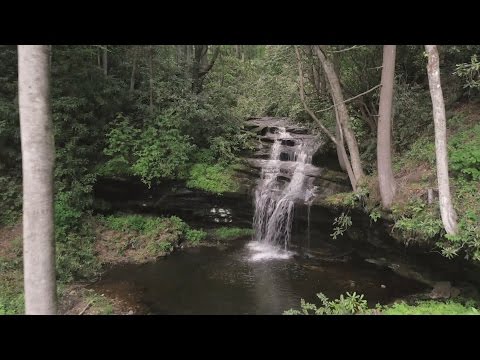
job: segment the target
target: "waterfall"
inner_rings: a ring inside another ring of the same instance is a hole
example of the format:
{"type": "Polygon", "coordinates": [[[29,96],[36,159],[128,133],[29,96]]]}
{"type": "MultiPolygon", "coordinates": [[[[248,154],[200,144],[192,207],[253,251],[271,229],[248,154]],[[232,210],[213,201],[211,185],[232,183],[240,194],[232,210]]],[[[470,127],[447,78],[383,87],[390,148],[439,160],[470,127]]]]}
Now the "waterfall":
{"type": "Polygon", "coordinates": [[[289,250],[295,203],[300,202],[310,205],[314,195],[313,178],[308,176],[307,171],[311,165],[313,155],[318,148],[317,140],[313,136],[290,134],[285,127],[278,126],[273,129],[270,140],[273,140],[268,161],[263,159],[261,170],[261,178],[255,191],[255,213],[253,222],[254,234],[253,241],[248,246],[257,252],[251,259],[256,260],[270,258],[287,258],[292,254],[289,250]]]}

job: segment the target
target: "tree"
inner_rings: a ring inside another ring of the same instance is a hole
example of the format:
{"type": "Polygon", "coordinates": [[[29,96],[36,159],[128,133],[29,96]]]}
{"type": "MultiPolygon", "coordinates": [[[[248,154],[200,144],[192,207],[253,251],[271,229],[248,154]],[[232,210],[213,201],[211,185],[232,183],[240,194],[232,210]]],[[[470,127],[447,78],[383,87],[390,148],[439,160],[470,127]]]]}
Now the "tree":
{"type": "Polygon", "coordinates": [[[339,123],[337,108],[335,106],[336,122],[336,134],[334,137],[332,134],[323,123],[308,106],[305,98],[304,83],[303,76],[304,78],[302,62],[298,46],[295,47],[299,77],[299,91],[301,100],[305,110],[317,123],[323,131],[337,147],[337,152],[340,163],[346,168],[353,190],[356,191],[357,180],[352,169],[350,160],[348,158],[344,145],[343,132],[339,123]]]}
{"type": "Polygon", "coordinates": [[[395,69],[395,63],[396,45],[384,45],[383,56],[383,62],[379,108],[379,115],[377,135],[377,166],[380,192],[383,207],[389,209],[395,195],[396,186],[392,168],[391,151],[391,139],[392,107],[395,69]]]}
{"type": "Polygon", "coordinates": [[[351,129],[349,116],[347,107],[344,100],[339,79],[333,64],[325,54],[321,46],[317,45],[314,47],[329,83],[334,105],[337,108],[339,121],[341,125],[341,130],[346,141],[350,155],[352,169],[357,183],[364,177],[364,174],[361,163],[358,145],[352,129],[351,129]]]}
{"type": "Polygon", "coordinates": [[[195,94],[199,94],[203,88],[203,82],[206,75],[212,68],[215,62],[218,57],[220,50],[220,46],[217,46],[214,51],[212,57],[210,61],[208,61],[208,53],[209,45],[195,45],[193,62],[192,69],[192,90],[195,94]]]}
{"type": "Polygon", "coordinates": [[[439,198],[441,217],[443,225],[447,234],[456,234],[457,230],[457,215],[452,204],[449,184],[448,165],[447,143],[446,130],[446,121],[445,108],[440,78],[439,59],[438,51],[436,45],[424,45],[428,56],[427,74],[428,72],[429,85],[432,102],[434,123],[437,178],[439,193],[439,198]]]}
{"type": "Polygon", "coordinates": [[[23,246],[24,266],[25,314],[56,314],[55,252],[54,247],[53,204],[53,184],[54,150],[53,127],[50,108],[49,63],[49,49],[47,45],[18,45],[18,54],[19,103],[23,181],[23,246]]]}

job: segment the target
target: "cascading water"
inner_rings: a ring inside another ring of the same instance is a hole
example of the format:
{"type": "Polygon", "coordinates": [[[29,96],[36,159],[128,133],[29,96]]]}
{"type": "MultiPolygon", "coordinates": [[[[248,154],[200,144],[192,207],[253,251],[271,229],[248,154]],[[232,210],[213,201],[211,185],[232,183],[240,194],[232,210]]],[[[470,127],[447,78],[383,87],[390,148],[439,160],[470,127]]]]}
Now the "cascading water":
{"type": "Polygon", "coordinates": [[[270,154],[270,159],[262,161],[261,177],[255,192],[255,212],[253,224],[254,230],[254,240],[248,245],[256,253],[252,256],[252,260],[257,260],[269,258],[287,258],[292,254],[289,250],[295,203],[299,201],[309,205],[314,196],[313,178],[307,175],[307,170],[313,168],[311,164],[313,155],[318,148],[318,143],[313,136],[296,136],[287,132],[285,127],[275,127],[272,136],[273,143],[270,154]]]}

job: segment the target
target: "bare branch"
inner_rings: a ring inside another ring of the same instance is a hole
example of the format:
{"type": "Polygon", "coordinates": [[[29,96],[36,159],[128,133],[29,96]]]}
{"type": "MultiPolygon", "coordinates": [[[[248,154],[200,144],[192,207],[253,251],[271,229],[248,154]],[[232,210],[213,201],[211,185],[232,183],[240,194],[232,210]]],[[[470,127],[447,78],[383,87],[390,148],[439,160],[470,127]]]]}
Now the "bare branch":
{"type": "MultiPolygon", "coordinates": [[[[381,85],[381,84],[378,85],[366,91],[355,96],[344,101],[343,103],[346,103],[364,95],[382,86],[381,85]]],[[[320,112],[324,112],[330,110],[335,107],[337,107],[340,105],[339,104],[333,105],[331,107],[317,111],[320,112]]]]}
{"type": "Polygon", "coordinates": [[[365,45],[355,45],[353,46],[345,49],[337,50],[333,50],[327,51],[330,53],[339,53],[348,51],[356,49],[365,47],[365,45]]]}

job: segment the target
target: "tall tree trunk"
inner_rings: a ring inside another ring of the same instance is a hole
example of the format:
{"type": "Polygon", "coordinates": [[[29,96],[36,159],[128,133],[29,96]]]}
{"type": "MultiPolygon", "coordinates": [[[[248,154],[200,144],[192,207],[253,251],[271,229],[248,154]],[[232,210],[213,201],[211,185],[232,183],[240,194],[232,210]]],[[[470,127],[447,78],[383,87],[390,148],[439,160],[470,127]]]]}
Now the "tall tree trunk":
{"type": "Polygon", "coordinates": [[[365,176],[362,168],[358,146],[354,133],[350,126],[348,110],[345,104],[341,88],[339,79],[332,63],[324,54],[319,45],[315,45],[315,50],[324,70],[326,76],[330,85],[331,93],[338,111],[338,115],[342,128],[344,137],[346,141],[350,155],[351,163],[352,167],[357,183],[365,176]]]}
{"type": "Polygon", "coordinates": [[[18,56],[19,104],[21,139],[23,182],[23,247],[24,269],[25,307],[26,314],[56,314],[56,293],[53,206],[53,184],[54,150],[53,127],[50,108],[49,59],[48,45],[18,45],[18,56]]]}
{"type": "Polygon", "coordinates": [[[151,44],[149,47],[149,53],[148,57],[149,61],[149,95],[150,100],[149,104],[150,108],[150,112],[153,113],[153,47],[151,44]]]}
{"type": "Polygon", "coordinates": [[[105,76],[109,75],[108,74],[108,54],[107,45],[104,45],[103,51],[102,53],[103,59],[103,71],[105,76]]]}
{"type": "Polygon", "coordinates": [[[235,45],[235,56],[239,59],[241,59],[241,54],[240,45],[235,45]]]}
{"type": "Polygon", "coordinates": [[[136,64],[137,62],[137,54],[138,50],[137,47],[134,47],[134,55],[132,69],[131,77],[130,82],[130,87],[129,91],[131,95],[132,94],[134,90],[135,84],[136,64]]]}
{"type": "Polygon", "coordinates": [[[448,165],[447,140],[446,131],[446,121],[445,108],[440,78],[439,59],[438,51],[436,45],[424,45],[428,56],[428,63],[427,68],[431,98],[432,102],[434,123],[437,177],[439,193],[439,199],[441,216],[444,227],[448,234],[456,234],[457,230],[457,215],[453,207],[451,197],[449,184],[448,165]]]}
{"type": "Polygon", "coordinates": [[[380,192],[383,208],[389,209],[395,195],[396,186],[392,168],[391,151],[391,128],[392,108],[394,84],[395,65],[396,45],[384,45],[383,54],[383,62],[381,82],[382,85],[380,93],[378,126],[377,135],[377,164],[380,192]]]}
{"type": "MultiPolygon", "coordinates": [[[[357,187],[357,181],[354,174],[344,146],[343,132],[339,123],[338,115],[336,118],[338,131],[337,135],[333,136],[323,123],[308,106],[305,97],[303,75],[303,69],[301,57],[300,52],[297,45],[295,46],[295,50],[297,61],[299,77],[299,90],[300,98],[304,107],[305,111],[315,120],[322,130],[332,141],[337,147],[338,154],[339,160],[344,164],[348,174],[350,182],[354,191],[356,191],[357,187]]],[[[334,102],[335,105],[335,99],[334,102]]]]}

